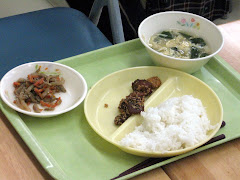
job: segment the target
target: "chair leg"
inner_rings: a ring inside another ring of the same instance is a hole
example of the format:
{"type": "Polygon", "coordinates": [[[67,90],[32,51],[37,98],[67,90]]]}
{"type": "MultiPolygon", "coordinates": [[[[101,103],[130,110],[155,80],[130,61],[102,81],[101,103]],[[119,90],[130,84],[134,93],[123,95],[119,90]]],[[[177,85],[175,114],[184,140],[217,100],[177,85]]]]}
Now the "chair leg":
{"type": "Polygon", "coordinates": [[[94,0],[89,16],[89,18],[96,26],[98,23],[102,12],[102,8],[105,6],[107,6],[107,0],[94,0]]]}
{"type": "Polygon", "coordinates": [[[92,7],[89,16],[89,18],[96,26],[98,23],[101,15],[102,9],[105,6],[109,7],[108,8],[109,16],[111,28],[113,39],[113,43],[115,44],[120,43],[125,41],[123,30],[122,22],[121,17],[119,5],[118,0],[95,0],[92,7]]]}
{"type": "Polygon", "coordinates": [[[125,41],[123,30],[123,27],[121,17],[119,5],[118,0],[108,0],[108,9],[110,21],[112,33],[113,35],[113,39],[114,43],[120,43],[125,41]]]}

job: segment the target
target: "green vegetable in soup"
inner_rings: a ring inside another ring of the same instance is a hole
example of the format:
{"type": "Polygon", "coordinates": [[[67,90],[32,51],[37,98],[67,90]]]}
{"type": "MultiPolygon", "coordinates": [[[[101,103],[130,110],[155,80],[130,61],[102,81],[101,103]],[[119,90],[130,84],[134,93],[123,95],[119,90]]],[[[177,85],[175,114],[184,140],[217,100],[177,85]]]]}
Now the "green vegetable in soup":
{"type": "Polygon", "coordinates": [[[176,47],[171,47],[172,50],[177,51],[178,51],[178,48],[176,47]]]}
{"type": "Polygon", "coordinates": [[[210,50],[208,46],[204,40],[200,37],[199,37],[192,35],[187,34],[189,33],[179,31],[177,30],[167,30],[155,34],[150,38],[149,42],[149,46],[153,49],[165,55],[174,57],[178,58],[189,59],[199,58],[207,56],[210,54],[210,50]]]}
{"type": "Polygon", "coordinates": [[[206,45],[205,41],[201,38],[191,38],[190,41],[195,44],[199,44],[201,46],[205,46],[206,45]]]}
{"type": "Polygon", "coordinates": [[[205,57],[209,55],[208,53],[203,53],[200,55],[200,59],[202,57],[205,57]]]}
{"type": "Polygon", "coordinates": [[[191,48],[191,59],[194,59],[199,57],[200,51],[197,47],[193,46],[191,48]]]}
{"type": "Polygon", "coordinates": [[[173,34],[172,36],[171,32],[167,31],[163,31],[160,35],[159,33],[159,37],[169,39],[173,39],[173,34]]]}
{"type": "Polygon", "coordinates": [[[192,46],[191,49],[191,59],[198,58],[200,58],[205,57],[209,55],[208,53],[202,53],[200,49],[194,46],[192,46]]]}
{"type": "Polygon", "coordinates": [[[191,39],[189,38],[193,37],[185,33],[181,32],[179,32],[181,35],[187,39],[191,39]]]}

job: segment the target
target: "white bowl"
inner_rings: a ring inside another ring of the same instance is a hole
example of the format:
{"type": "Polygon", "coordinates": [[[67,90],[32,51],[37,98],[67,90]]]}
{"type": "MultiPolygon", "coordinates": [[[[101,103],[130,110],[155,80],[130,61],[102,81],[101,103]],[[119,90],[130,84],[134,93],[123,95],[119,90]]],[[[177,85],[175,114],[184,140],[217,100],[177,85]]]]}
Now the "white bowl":
{"type": "Polygon", "coordinates": [[[156,65],[161,66],[177,69],[188,73],[192,73],[197,71],[211,59],[215,55],[222,49],[224,42],[223,37],[220,31],[216,25],[210,21],[200,16],[193,14],[184,12],[172,11],[167,12],[159,13],[150,16],[142,21],[138,29],[138,35],[142,43],[146,48],[153,61],[156,65]],[[161,32],[165,30],[169,30],[172,29],[176,29],[191,34],[195,34],[195,35],[204,39],[210,48],[212,53],[208,56],[200,58],[194,59],[186,59],[176,58],[164,55],[149,47],[148,43],[150,38],[153,34],[161,32]]]}
{"type": "Polygon", "coordinates": [[[2,100],[10,107],[15,110],[21,113],[32,116],[39,117],[49,117],[58,115],[69,111],[73,109],[79,105],[83,101],[86,96],[87,92],[87,84],[85,80],[82,75],[73,69],[65,65],[57,63],[51,62],[40,61],[38,62],[33,62],[24,64],[16,67],[5,74],[1,81],[1,87],[0,91],[2,100]],[[65,79],[64,88],[65,86],[66,92],[64,93],[55,93],[56,97],[61,97],[62,103],[58,106],[52,111],[42,111],[41,113],[37,113],[32,110],[31,112],[23,110],[16,106],[13,102],[15,98],[13,82],[17,81],[20,78],[27,78],[27,75],[32,73],[36,71],[36,65],[41,66],[41,71],[51,72],[55,72],[65,79]]]}

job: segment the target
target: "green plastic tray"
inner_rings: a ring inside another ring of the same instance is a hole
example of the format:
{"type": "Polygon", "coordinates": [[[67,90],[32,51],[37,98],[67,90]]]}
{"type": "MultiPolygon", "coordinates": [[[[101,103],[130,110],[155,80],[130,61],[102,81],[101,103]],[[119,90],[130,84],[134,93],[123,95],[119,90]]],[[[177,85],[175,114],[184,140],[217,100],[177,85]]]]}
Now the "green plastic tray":
{"type": "MultiPolygon", "coordinates": [[[[39,161],[49,174],[56,179],[110,179],[117,176],[122,172],[145,160],[146,158],[131,155],[126,153],[104,140],[93,131],[89,125],[84,115],[83,103],[73,110],[62,115],[50,118],[38,118],[32,117],[18,113],[11,109],[0,100],[0,108],[39,161]]],[[[171,158],[123,177],[119,179],[129,178],[169,163],[215,146],[231,140],[240,137],[240,113],[239,109],[240,105],[240,75],[223,60],[218,56],[213,58],[199,71],[193,74],[195,76],[207,83],[218,95],[223,105],[224,113],[224,119],[226,126],[219,131],[217,135],[221,134],[225,134],[227,138],[197,149],[186,154],[171,158]]],[[[138,39],[134,40],[69,58],[57,62],[70,66],[82,74],[85,78],[89,88],[100,79],[113,72],[125,68],[139,66],[153,65],[150,58],[138,39]]]]}

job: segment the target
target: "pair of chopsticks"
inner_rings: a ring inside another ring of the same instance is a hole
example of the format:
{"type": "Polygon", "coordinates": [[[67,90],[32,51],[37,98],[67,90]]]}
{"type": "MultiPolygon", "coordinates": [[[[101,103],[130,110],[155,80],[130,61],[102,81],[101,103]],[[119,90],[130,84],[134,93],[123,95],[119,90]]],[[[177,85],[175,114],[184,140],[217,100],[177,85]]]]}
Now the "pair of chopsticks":
{"type": "MultiPolygon", "coordinates": [[[[131,168],[128,169],[120,174],[116,177],[112,178],[111,180],[117,179],[121,177],[125,176],[132,173],[145,168],[153,165],[164,161],[173,157],[167,157],[165,158],[151,158],[147,159],[144,161],[136,165],[131,168]]],[[[224,134],[220,134],[222,135],[219,135],[215,137],[214,137],[207,142],[201,146],[200,147],[216,142],[220,140],[225,139],[225,135],[224,134]]],[[[223,121],[220,128],[224,127],[226,125],[225,121],[223,121]]]]}

